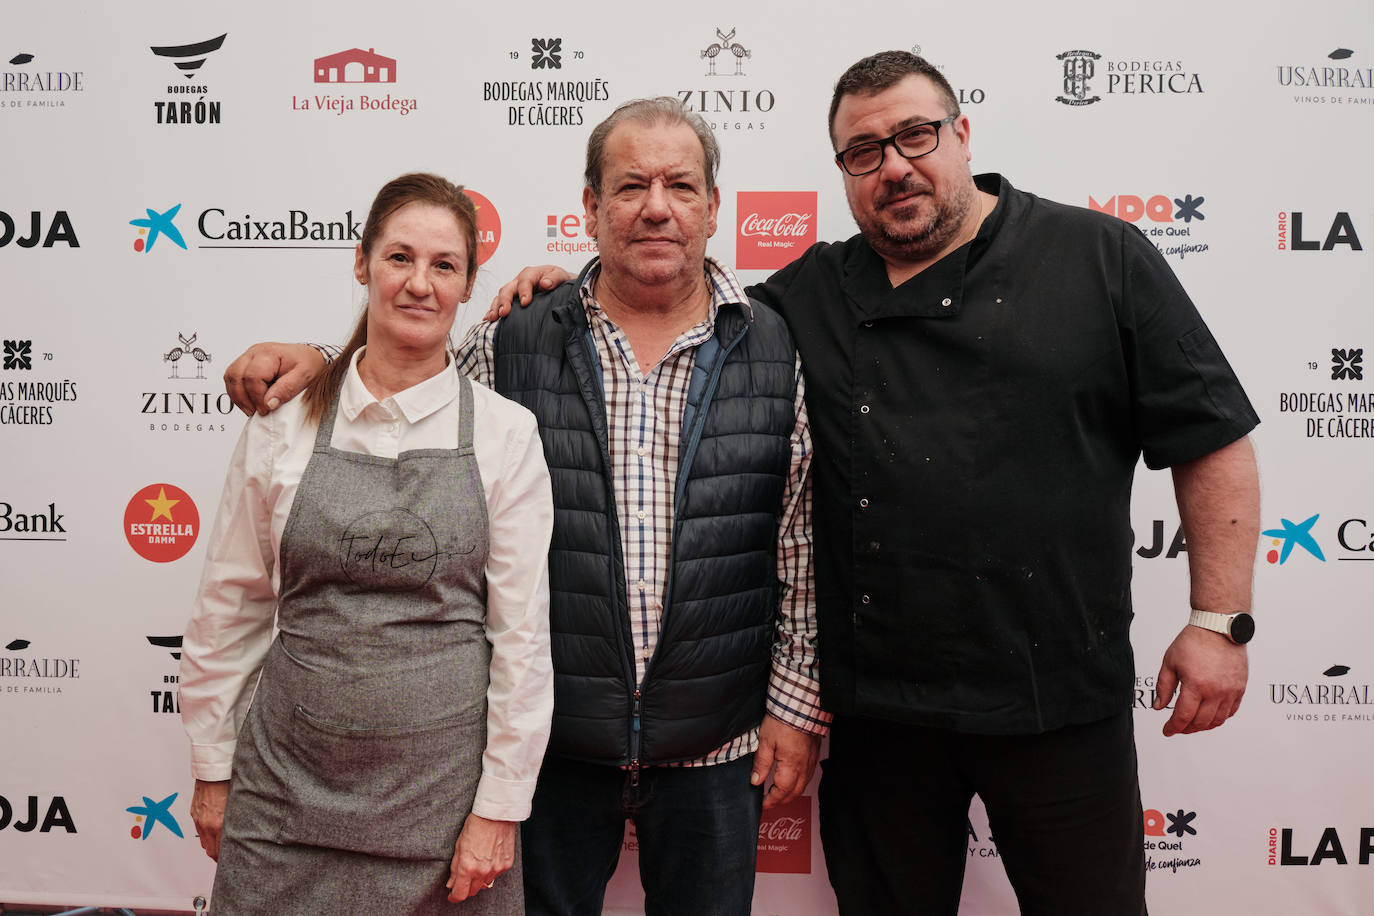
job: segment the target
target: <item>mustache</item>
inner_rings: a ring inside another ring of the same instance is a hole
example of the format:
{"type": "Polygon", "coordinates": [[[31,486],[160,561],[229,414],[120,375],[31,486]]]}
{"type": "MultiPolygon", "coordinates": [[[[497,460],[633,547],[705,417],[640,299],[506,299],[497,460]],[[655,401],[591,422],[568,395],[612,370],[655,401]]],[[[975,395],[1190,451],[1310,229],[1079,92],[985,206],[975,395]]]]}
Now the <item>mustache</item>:
{"type": "Polygon", "coordinates": [[[918,183],[913,176],[907,175],[899,183],[887,182],[876,202],[879,206],[887,204],[901,197],[917,192],[927,192],[931,189],[918,183]]]}

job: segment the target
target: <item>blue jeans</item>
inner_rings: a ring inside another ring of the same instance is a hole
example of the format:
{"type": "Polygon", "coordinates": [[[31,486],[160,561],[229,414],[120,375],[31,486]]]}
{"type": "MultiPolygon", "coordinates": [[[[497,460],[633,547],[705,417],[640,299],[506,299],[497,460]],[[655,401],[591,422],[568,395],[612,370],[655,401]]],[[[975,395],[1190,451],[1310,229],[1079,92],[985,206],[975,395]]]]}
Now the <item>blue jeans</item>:
{"type": "Polygon", "coordinates": [[[646,895],[645,916],[712,916],[745,916],[751,909],[763,789],[749,785],[753,755],[725,764],[707,767],[658,767],[639,770],[637,786],[630,772],[618,768],[546,757],[539,776],[530,817],[521,827],[527,916],[595,916],[601,912],[606,887],[618,864],[626,819],[634,821],[639,845],[640,876],[646,895]]]}

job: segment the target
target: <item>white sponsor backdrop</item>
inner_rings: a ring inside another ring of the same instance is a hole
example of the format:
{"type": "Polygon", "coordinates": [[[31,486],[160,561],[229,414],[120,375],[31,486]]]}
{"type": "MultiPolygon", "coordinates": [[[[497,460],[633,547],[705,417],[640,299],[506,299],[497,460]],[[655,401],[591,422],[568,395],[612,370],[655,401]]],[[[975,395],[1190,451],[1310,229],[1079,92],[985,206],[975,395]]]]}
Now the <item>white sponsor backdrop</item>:
{"type": "MultiPolygon", "coordinates": [[[[403,170],[435,170],[473,187],[500,217],[499,247],[482,269],[470,321],[502,280],[530,261],[580,265],[588,246],[578,224],[581,159],[587,130],[621,99],[683,93],[716,124],[724,151],[722,219],[710,253],[734,263],[739,191],[816,192],[806,229],[830,240],[853,233],[823,126],[832,81],[852,60],[885,47],[915,48],[945,69],[971,119],[975,170],[1003,171],[1016,185],[1071,204],[1108,206],[1152,233],[1200,306],[1265,420],[1257,432],[1266,528],[1291,533],[1259,544],[1250,694],[1237,718],[1215,733],[1162,739],[1163,715],[1144,710],[1162,651],[1187,615],[1186,553],[1171,550],[1178,521],[1167,474],[1140,473],[1135,502],[1139,749],[1148,841],[1150,906],[1156,913],[1368,913],[1374,905],[1374,799],[1366,769],[1374,748],[1371,592],[1374,495],[1368,483],[1374,388],[1360,350],[1374,345],[1374,196],[1367,169],[1374,138],[1374,17],[1367,2],[1157,2],[1135,8],[1074,2],[931,5],[704,2],[677,14],[636,4],[270,4],[8,4],[0,12],[0,212],[0,334],[6,342],[0,401],[0,901],[188,910],[213,875],[193,836],[186,745],[174,707],[175,648],[148,641],[181,633],[202,559],[203,537],[178,559],[155,563],[130,548],[125,520],[152,522],[151,484],[186,494],[159,522],[185,532],[193,502],[207,527],[241,420],[219,398],[219,375],[232,356],[258,338],[340,340],[358,309],[348,241],[291,237],[290,226],[361,221],[375,188],[403,170]],[[374,48],[392,83],[314,83],[315,58],[374,48]],[[134,220],[173,208],[185,251],[164,235],[142,253],[134,220]],[[225,37],[189,77],[152,49],[225,37]],[[132,812],[149,800],[186,834],[132,812]]],[[[835,913],[812,819],[774,831],[810,874],[760,874],[757,913],[835,913]]],[[[980,808],[971,818],[964,913],[1002,914],[1016,911],[980,808]]],[[[631,850],[608,895],[608,911],[642,908],[631,850]]],[[[874,748],[874,793],[902,768],[874,748]]]]}

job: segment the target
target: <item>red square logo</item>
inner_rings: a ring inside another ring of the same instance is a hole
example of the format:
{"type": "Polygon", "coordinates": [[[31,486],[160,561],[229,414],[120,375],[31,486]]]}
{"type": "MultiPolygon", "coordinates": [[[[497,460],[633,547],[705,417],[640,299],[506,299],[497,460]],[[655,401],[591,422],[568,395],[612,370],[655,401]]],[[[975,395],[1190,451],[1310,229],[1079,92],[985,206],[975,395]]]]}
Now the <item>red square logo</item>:
{"type": "Polygon", "coordinates": [[[764,873],[793,874],[809,874],[811,870],[812,805],[810,796],[802,796],[763,812],[758,839],[756,871],[764,873]]]}
{"type": "Polygon", "coordinates": [[[737,193],[737,244],[736,265],[738,269],[776,269],[786,266],[817,241],[817,193],[796,191],[780,192],[742,192],[737,193]]]}

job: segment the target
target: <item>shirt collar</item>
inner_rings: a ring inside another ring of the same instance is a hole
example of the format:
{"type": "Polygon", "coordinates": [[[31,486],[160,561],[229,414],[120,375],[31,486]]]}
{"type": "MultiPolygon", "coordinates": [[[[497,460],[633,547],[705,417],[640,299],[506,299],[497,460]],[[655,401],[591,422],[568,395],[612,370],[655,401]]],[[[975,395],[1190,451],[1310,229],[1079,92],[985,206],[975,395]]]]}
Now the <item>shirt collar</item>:
{"type": "Polygon", "coordinates": [[[962,312],[966,274],[974,267],[991,245],[1005,219],[1012,187],[1001,175],[989,173],[975,176],[977,189],[998,195],[992,211],[983,220],[975,237],[895,288],[890,287],[884,261],[860,235],[856,237],[860,243],[853,246],[846,260],[843,288],[858,305],[857,317],[866,320],[894,317],[953,318],[962,312]]]}
{"type": "Polygon", "coordinates": [[[410,423],[414,423],[436,412],[451,402],[459,393],[459,381],[451,357],[439,373],[421,382],[380,401],[369,391],[358,373],[357,364],[365,350],[365,346],[354,353],[341,386],[339,401],[340,409],[349,422],[354,422],[369,405],[378,404],[384,407],[389,403],[410,423]]]}
{"type": "MultiPolygon", "coordinates": [[[[738,279],[733,272],[708,255],[704,260],[704,271],[711,296],[706,319],[713,327],[721,305],[735,305],[741,308],[747,321],[752,321],[753,316],[751,304],[738,279]]],[[[603,315],[602,307],[596,301],[593,294],[594,285],[601,268],[600,258],[595,258],[585,271],[579,292],[589,323],[593,315],[603,315]]]]}

